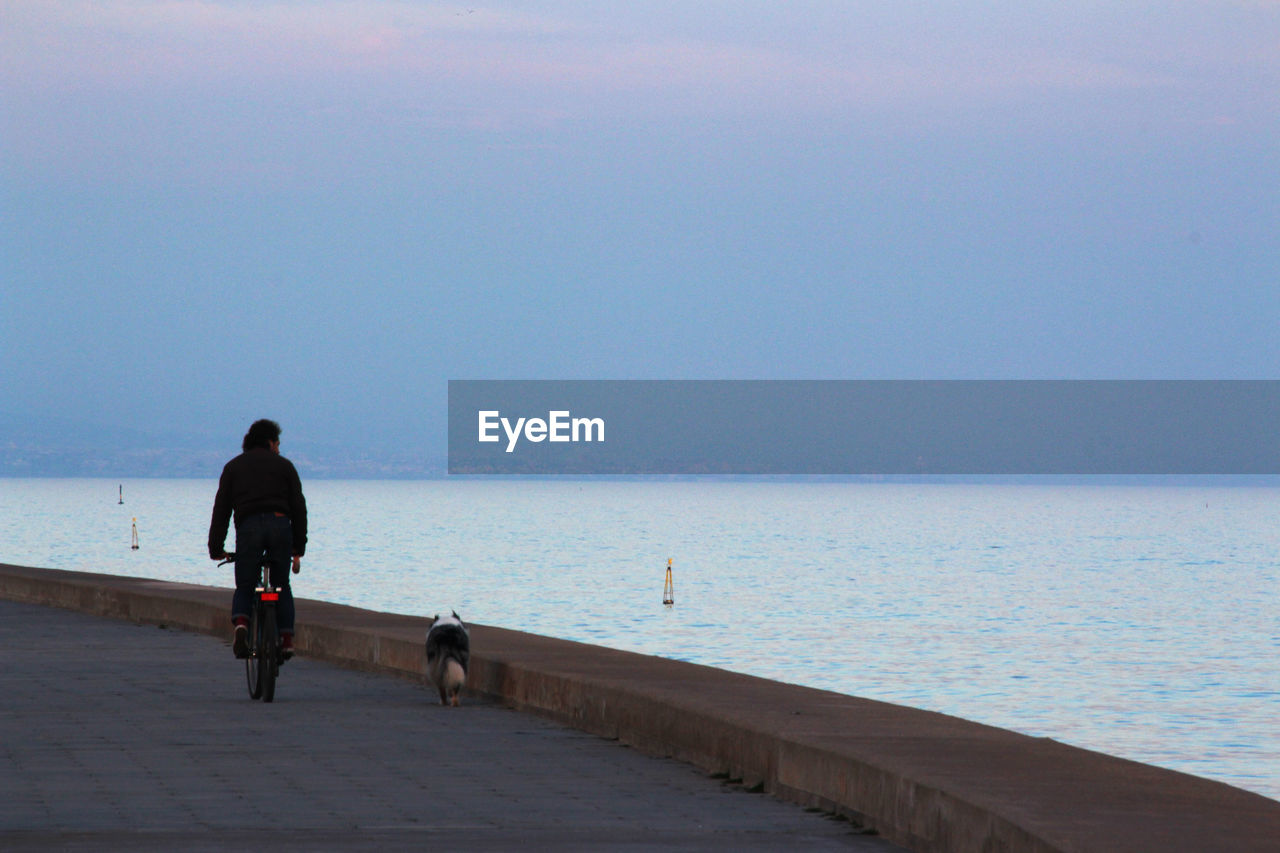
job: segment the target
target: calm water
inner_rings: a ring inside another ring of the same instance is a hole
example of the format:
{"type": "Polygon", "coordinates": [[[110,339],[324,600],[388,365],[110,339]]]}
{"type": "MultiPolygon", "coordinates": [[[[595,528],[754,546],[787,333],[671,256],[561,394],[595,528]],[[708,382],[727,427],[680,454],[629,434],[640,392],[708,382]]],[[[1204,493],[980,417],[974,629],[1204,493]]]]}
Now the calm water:
{"type": "MultiPolygon", "coordinates": [[[[421,616],[455,609],[468,620],[671,657],[943,712],[1221,780],[1280,800],[1280,570],[1280,491],[1268,488],[489,481],[309,481],[312,540],[294,589],[302,596],[421,616]],[[661,606],[666,558],[674,558],[675,606],[661,606]]],[[[0,480],[0,561],[230,586],[230,572],[204,557],[214,481],[124,480],[124,506],[117,505],[117,480],[0,480]],[[129,550],[132,518],[137,518],[141,549],[129,550]]]]}

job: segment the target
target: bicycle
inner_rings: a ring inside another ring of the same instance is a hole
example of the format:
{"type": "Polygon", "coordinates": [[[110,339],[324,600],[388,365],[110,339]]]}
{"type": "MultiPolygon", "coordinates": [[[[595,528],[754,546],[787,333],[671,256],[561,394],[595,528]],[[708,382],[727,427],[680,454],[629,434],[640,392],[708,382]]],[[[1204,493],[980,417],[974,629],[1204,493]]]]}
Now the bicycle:
{"type": "MultiPolygon", "coordinates": [[[[255,588],[248,635],[249,651],[245,661],[248,690],[251,699],[273,702],[276,681],[283,658],[276,609],[280,594],[280,589],[270,584],[270,563],[264,556],[260,568],[261,576],[260,585],[255,588]]],[[[235,552],[228,552],[219,566],[234,562],[235,552]]]]}

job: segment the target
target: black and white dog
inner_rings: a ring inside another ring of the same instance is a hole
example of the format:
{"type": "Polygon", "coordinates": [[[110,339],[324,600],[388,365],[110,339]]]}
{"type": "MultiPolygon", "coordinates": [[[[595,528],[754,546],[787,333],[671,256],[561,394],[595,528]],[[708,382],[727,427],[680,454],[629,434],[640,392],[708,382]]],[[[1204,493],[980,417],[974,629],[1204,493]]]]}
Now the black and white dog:
{"type": "Polygon", "coordinates": [[[441,617],[437,615],[431,621],[426,637],[427,676],[439,692],[442,705],[459,706],[458,694],[465,683],[469,658],[469,633],[465,625],[454,611],[451,616],[441,617]]]}

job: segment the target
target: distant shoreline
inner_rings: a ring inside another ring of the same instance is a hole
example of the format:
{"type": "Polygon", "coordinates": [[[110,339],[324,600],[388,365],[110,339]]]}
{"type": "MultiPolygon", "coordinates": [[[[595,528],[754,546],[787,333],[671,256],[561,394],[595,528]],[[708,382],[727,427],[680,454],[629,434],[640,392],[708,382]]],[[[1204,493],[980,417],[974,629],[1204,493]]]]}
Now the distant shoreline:
{"type": "MultiPolygon", "coordinates": [[[[301,457],[292,457],[304,479],[368,481],[543,482],[749,483],[928,485],[1075,486],[1214,488],[1280,488],[1280,475],[900,475],[896,476],[866,475],[516,475],[448,474],[441,468],[385,464],[314,464],[301,457]]],[[[139,480],[216,480],[226,459],[220,459],[216,466],[203,467],[199,470],[179,466],[168,470],[154,467],[126,472],[120,469],[64,466],[33,467],[0,465],[0,480],[40,480],[73,479],[122,481],[139,480]]]]}

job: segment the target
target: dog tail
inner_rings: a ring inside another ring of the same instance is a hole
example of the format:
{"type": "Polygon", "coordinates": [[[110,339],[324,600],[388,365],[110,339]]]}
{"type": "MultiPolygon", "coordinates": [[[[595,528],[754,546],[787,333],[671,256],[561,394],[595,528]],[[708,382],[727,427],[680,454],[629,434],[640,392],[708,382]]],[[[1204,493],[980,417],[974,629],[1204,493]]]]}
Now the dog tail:
{"type": "Polygon", "coordinates": [[[448,689],[452,691],[456,691],[462,688],[465,683],[466,673],[461,664],[456,660],[451,658],[447,661],[445,669],[444,678],[445,683],[448,689]]]}
{"type": "Polygon", "coordinates": [[[446,664],[444,674],[444,689],[450,698],[450,704],[456,707],[459,703],[458,694],[465,683],[466,673],[462,666],[457,660],[450,658],[446,664]]]}

